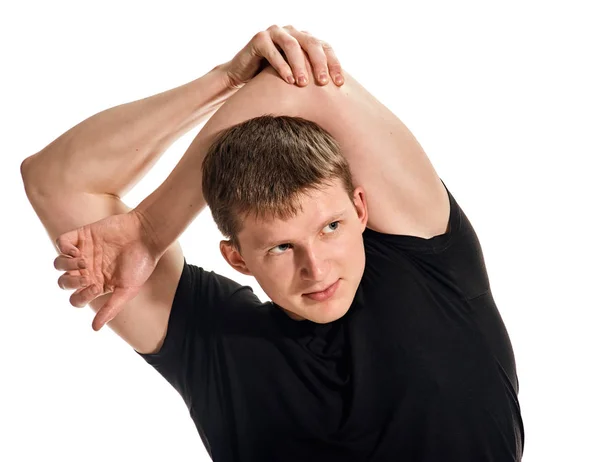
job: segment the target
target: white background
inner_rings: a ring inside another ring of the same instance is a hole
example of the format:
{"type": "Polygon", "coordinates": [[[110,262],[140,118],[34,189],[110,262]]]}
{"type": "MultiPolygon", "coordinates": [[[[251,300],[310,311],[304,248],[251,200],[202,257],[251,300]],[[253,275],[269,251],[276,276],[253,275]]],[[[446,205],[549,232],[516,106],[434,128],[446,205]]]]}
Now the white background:
{"type": "MultiPolygon", "coordinates": [[[[107,327],[96,333],[91,329],[92,309],[76,309],[68,303],[70,292],[59,289],[53,263],[56,253],[24,193],[19,170],[21,161],[85,118],[108,107],[154,94],[192,80],[229,59],[257,32],[273,25],[293,25],[331,43],[345,69],[407,124],[424,147],[436,169],[474,225],[483,248],[493,294],[509,332],[516,355],[525,438],[525,461],[599,461],[598,308],[598,214],[597,165],[599,154],[599,18],[592,1],[416,2],[384,2],[371,0],[360,4],[303,0],[295,2],[268,1],[182,2],[105,2],[14,1],[0,10],[1,87],[1,240],[3,247],[0,353],[0,461],[118,461],[209,460],[182,399],[168,383],[107,327]]],[[[180,238],[187,260],[252,286],[260,298],[267,299],[254,280],[233,272],[218,252],[219,233],[206,209],[180,238]]],[[[124,200],[132,208],[165,180],[196,133],[196,129],[177,142],[124,200]]]]}

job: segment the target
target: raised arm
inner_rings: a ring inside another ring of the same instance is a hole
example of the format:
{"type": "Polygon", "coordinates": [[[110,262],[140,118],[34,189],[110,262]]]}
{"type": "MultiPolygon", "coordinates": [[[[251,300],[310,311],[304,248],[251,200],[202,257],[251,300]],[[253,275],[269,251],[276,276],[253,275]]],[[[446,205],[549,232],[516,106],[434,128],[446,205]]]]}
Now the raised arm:
{"type": "Polygon", "coordinates": [[[199,79],[164,93],[106,110],[84,121],[64,134],[37,154],[23,162],[21,169],[26,195],[53,243],[57,243],[61,254],[77,248],[80,252],[74,257],[59,255],[54,263],[56,269],[66,271],[57,281],[62,289],[77,289],[69,298],[73,306],[81,307],[81,293],[98,288],[90,305],[98,313],[111,297],[109,284],[89,286],[91,280],[117,246],[127,244],[133,256],[123,259],[123,273],[130,279],[145,274],[144,283],[129,284],[137,296],[127,304],[127,308],[111,324],[111,328],[140,353],[153,351],[159,346],[165,333],[171,305],[184,263],[183,253],[178,242],[173,240],[157,262],[144,257],[144,246],[140,242],[141,229],[128,213],[131,209],[118,197],[129,190],[178,136],[214,111],[234,90],[227,87],[225,75],[219,67],[199,79]],[[105,232],[101,237],[97,231],[102,220],[113,220],[115,226],[110,228],[116,238],[109,246],[101,243],[111,241],[105,232]],[[70,249],[55,241],[65,233],[72,237],[70,249]],[[85,268],[78,266],[81,260],[86,264],[85,268]]]}
{"type": "MultiPolygon", "coordinates": [[[[286,88],[275,81],[273,69],[265,71],[269,78],[270,92],[276,87],[297,107],[296,112],[301,116],[322,126],[340,143],[342,152],[349,164],[355,184],[365,189],[369,215],[367,227],[383,233],[409,235],[427,239],[446,232],[449,223],[450,205],[447,193],[431,162],[419,143],[404,123],[346,72],[344,86],[339,88],[333,86],[323,87],[312,85],[307,92],[300,94],[292,88],[286,88]]],[[[239,102],[244,95],[234,101],[239,102]]]]}
{"type": "Polygon", "coordinates": [[[143,221],[143,216],[122,203],[119,197],[130,189],[175,139],[205,118],[256,74],[265,60],[278,69],[281,82],[290,87],[282,78],[306,74],[303,49],[309,53],[317,71],[326,70],[334,81],[340,68],[333,52],[315,39],[288,26],[284,28],[273,26],[256,34],[232,60],[215,68],[203,77],[180,87],[151,97],[106,110],[84,121],[64,134],[37,154],[25,160],[21,167],[26,192],[32,205],[61,254],[55,261],[55,268],[66,272],[58,280],[63,289],[78,289],[70,297],[71,305],[80,307],[90,303],[97,313],[93,323],[94,330],[113,319],[112,328],[139,351],[153,351],[163,338],[172,300],[183,265],[183,254],[175,239],[205,204],[190,159],[207,136],[203,133],[184,157],[183,169],[192,168],[182,173],[181,163],[163,187],[161,201],[155,193],[144,204],[159,205],[151,209],[160,217],[181,209],[182,200],[184,213],[167,229],[170,240],[163,248],[149,243],[145,230],[155,222],[143,221]],[[178,195],[179,181],[185,181],[187,189],[178,195]],[[190,204],[194,210],[192,216],[187,212],[190,204]],[[286,30],[292,31],[299,40],[294,39],[286,30]],[[75,251],[75,258],[66,255],[75,251]],[[127,305],[128,309],[115,318],[127,305]]]}
{"type": "MultiPolygon", "coordinates": [[[[349,162],[355,183],[365,188],[369,210],[368,228],[391,234],[404,234],[426,238],[445,233],[449,219],[449,200],[444,187],[424,151],[406,126],[345,71],[345,83],[342,87],[314,85],[311,77],[308,87],[300,88],[286,85],[269,66],[225,103],[206,124],[180,163],[163,185],[136,208],[152,225],[157,246],[162,249],[169,245],[205,205],[201,191],[202,161],[215,135],[222,129],[264,114],[298,116],[316,122],[332,134],[341,145],[342,152],[349,162]]],[[[306,58],[305,64],[310,70],[310,64],[306,58]]]]}

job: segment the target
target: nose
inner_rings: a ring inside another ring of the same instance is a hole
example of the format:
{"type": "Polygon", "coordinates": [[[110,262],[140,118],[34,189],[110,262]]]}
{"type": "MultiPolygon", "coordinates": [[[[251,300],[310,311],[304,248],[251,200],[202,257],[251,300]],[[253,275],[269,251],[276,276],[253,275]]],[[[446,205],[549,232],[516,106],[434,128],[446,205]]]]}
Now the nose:
{"type": "Polygon", "coordinates": [[[328,267],[329,265],[325,259],[317,256],[315,250],[311,248],[303,252],[301,272],[303,278],[318,281],[324,281],[328,273],[328,267]]]}

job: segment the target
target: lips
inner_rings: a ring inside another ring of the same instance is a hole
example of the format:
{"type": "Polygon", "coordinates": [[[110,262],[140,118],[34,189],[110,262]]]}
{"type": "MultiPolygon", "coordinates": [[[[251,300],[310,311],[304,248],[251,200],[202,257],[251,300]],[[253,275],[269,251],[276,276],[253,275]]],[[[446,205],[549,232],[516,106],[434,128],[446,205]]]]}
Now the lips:
{"type": "Polygon", "coordinates": [[[319,302],[325,301],[333,296],[337,290],[340,280],[339,278],[338,280],[324,290],[322,291],[303,294],[303,296],[319,302]]]}
{"type": "Polygon", "coordinates": [[[326,291],[328,289],[338,281],[335,281],[335,282],[327,286],[323,289],[308,293],[305,293],[305,295],[315,294],[318,293],[326,291]]]}

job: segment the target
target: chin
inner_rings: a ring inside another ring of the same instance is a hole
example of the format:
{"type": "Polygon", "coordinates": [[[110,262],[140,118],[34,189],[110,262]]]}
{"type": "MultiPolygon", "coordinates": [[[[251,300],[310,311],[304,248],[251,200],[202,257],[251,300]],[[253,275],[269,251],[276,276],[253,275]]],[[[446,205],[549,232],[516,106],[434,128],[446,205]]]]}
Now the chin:
{"type": "Polygon", "coordinates": [[[328,307],[326,303],[320,303],[305,312],[306,315],[305,319],[309,320],[316,323],[323,324],[333,322],[343,317],[349,311],[350,305],[341,301],[335,301],[330,305],[328,307]]]}
{"type": "Polygon", "coordinates": [[[341,312],[340,312],[326,316],[322,316],[321,319],[314,321],[314,322],[322,324],[330,323],[342,318],[343,316],[347,314],[348,310],[349,309],[346,309],[341,312]]]}
{"type": "Polygon", "coordinates": [[[294,309],[286,309],[279,305],[290,318],[297,321],[308,320],[315,323],[324,324],[333,322],[343,317],[349,310],[353,300],[346,300],[345,293],[340,291],[341,287],[338,287],[337,293],[328,299],[323,301],[316,301],[302,295],[297,299],[293,300],[297,303],[289,303],[294,309]]]}

